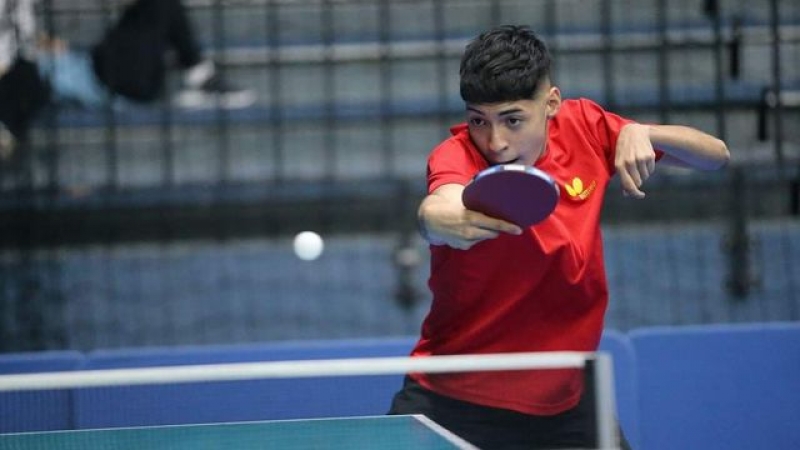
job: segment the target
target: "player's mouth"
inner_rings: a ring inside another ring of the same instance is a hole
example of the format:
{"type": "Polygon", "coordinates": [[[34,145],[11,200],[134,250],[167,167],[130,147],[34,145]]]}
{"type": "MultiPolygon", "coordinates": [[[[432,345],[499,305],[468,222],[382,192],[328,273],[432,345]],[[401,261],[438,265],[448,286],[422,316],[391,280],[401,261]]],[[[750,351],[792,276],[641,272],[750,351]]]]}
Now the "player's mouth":
{"type": "Polygon", "coordinates": [[[491,160],[490,165],[494,166],[496,165],[515,164],[520,159],[518,158],[514,158],[506,161],[492,161],[491,160]]]}

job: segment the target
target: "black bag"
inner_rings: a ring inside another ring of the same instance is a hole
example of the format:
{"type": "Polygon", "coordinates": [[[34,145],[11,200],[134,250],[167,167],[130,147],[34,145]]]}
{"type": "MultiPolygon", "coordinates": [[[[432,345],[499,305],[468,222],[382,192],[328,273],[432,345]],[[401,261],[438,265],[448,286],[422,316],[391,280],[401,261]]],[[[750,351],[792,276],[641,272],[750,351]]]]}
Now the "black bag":
{"type": "Polygon", "coordinates": [[[99,79],[114,93],[136,101],[147,102],[154,100],[160,96],[165,82],[166,66],[164,59],[164,41],[159,30],[140,20],[122,20],[119,24],[109,29],[103,38],[91,51],[95,71],[99,79]]]}
{"type": "Polygon", "coordinates": [[[24,139],[31,124],[38,114],[50,100],[50,85],[40,76],[37,66],[32,62],[18,55],[10,67],[0,78],[0,120],[17,139],[24,139]]]}

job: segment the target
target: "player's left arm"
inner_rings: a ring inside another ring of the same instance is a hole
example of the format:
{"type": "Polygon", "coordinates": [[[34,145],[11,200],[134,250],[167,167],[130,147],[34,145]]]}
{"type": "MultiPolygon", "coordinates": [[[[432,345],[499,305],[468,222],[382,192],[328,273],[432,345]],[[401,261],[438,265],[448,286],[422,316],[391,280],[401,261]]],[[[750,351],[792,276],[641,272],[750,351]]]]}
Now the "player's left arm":
{"type": "Polygon", "coordinates": [[[636,198],[642,198],[646,195],[641,189],[642,185],[655,170],[656,154],[654,148],[664,151],[659,163],[705,170],[716,170],[726,165],[730,158],[728,148],[722,140],[694,128],[677,125],[648,125],[632,123],[624,126],[618,135],[615,153],[615,168],[620,177],[624,194],[636,198]]]}

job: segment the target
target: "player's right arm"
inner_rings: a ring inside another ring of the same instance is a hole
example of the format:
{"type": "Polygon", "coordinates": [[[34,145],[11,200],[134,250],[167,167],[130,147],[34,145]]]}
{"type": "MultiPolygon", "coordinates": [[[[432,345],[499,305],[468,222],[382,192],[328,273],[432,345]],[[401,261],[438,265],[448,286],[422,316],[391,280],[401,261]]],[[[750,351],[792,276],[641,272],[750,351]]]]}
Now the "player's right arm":
{"type": "Polygon", "coordinates": [[[421,235],[432,245],[446,245],[459,249],[468,249],[480,241],[496,238],[500,233],[521,234],[523,230],[514,224],[490,217],[478,212],[466,209],[461,200],[464,186],[459,184],[444,184],[425,197],[418,208],[418,222],[421,235]]]}

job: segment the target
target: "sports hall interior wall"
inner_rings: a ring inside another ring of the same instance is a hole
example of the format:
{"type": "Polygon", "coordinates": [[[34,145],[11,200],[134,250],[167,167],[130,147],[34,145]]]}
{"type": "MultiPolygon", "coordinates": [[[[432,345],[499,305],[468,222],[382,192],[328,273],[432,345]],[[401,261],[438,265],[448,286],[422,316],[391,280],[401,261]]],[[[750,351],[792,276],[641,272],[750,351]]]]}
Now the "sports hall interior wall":
{"type": "MultiPolygon", "coordinates": [[[[181,111],[165,101],[153,107],[113,113],[58,107],[44,116],[36,128],[31,147],[0,165],[0,351],[70,349],[413,334],[427,305],[425,247],[415,233],[414,212],[424,192],[425,156],[463,114],[457,90],[457,60],[468,37],[491,25],[507,22],[528,23],[548,40],[556,58],[555,78],[566,97],[588,96],[607,107],[641,121],[686,123],[724,137],[734,155],[730,168],[716,174],[661,170],[648,182],[648,200],[634,203],[610,189],[603,217],[612,297],[608,325],[625,331],[639,326],[794,320],[800,319],[799,132],[797,92],[800,87],[800,6],[787,0],[765,2],[678,0],[546,0],[258,1],[236,2],[186,0],[201,40],[233,82],[257,90],[259,102],[246,110],[181,111]],[[318,230],[327,241],[323,257],[311,263],[298,262],[291,253],[290,238],[301,229],[318,230]],[[781,102],[769,101],[777,90],[781,102]]],[[[115,2],[43,1],[39,16],[55,34],[66,36],[74,45],[89,45],[115,14],[115,2]]]]}

